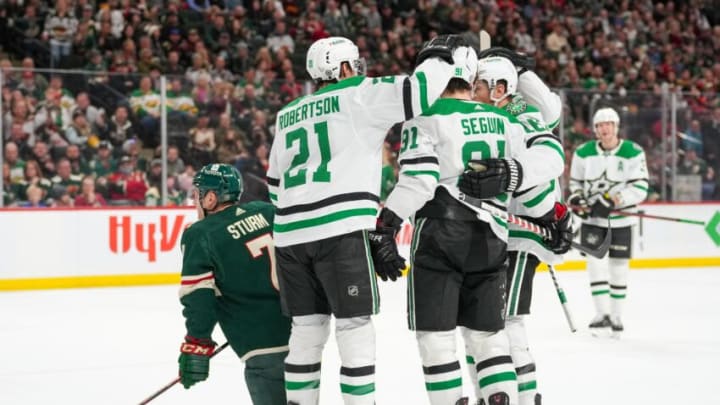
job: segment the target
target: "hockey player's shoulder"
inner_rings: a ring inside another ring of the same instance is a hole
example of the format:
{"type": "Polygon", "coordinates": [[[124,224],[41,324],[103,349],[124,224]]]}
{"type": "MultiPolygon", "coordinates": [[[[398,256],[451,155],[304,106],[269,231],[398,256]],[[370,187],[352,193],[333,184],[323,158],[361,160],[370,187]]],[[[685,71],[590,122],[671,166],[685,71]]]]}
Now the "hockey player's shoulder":
{"type": "Polygon", "coordinates": [[[624,158],[631,159],[636,157],[644,153],[644,152],[641,146],[635,142],[630,140],[625,139],[621,140],[621,144],[616,153],[616,156],[624,158]]]}
{"type": "Polygon", "coordinates": [[[599,155],[600,154],[598,148],[596,140],[591,140],[584,143],[577,147],[575,151],[575,155],[582,158],[599,155]]]}
{"type": "Polygon", "coordinates": [[[516,117],[513,116],[506,111],[492,105],[468,100],[462,100],[450,98],[440,98],[421,116],[445,115],[458,114],[489,113],[499,114],[514,123],[519,123],[516,117]]]}

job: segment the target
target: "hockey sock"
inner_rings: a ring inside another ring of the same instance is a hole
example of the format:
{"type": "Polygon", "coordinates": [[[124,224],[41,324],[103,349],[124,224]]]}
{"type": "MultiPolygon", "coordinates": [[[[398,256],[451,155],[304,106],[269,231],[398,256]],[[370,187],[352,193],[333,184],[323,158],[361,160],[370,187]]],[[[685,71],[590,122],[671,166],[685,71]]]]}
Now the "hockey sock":
{"type": "Polygon", "coordinates": [[[609,258],[610,282],[611,314],[613,318],[619,319],[622,314],[623,305],[626,297],[627,279],[629,272],[629,260],[625,259],[609,258]]]}
{"type": "Polygon", "coordinates": [[[431,405],[455,404],[462,396],[462,376],[461,367],[456,355],[456,343],[455,330],[434,332],[424,331],[417,331],[416,336],[422,361],[426,389],[430,400],[431,405]]]}
{"type": "Polygon", "coordinates": [[[336,319],[336,333],[335,333],[342,364],[340,371],[340,387],[345,404],[360,405],[374,405],[375,387],[374,381],[375,373],[375,333],[373,324],[370,316],[359,317],[336,319]]]}
{"type": "Polygon", "coordinates": [[[599,259],[587,256],[587,266],[593,300],[597,315],[602,316],[609,314],[610,310],[608,274],[608,271],[606,263],[603,259],[599,259]]]}
{"type": "Polygon", "coordinates": [[[465,366],[468,375],[470,379],[473,383],[472,385],[474,389],[475,397],[478,399],[482,398],[479,385],[474,382],[478,382],[477,372],[475,366],[475,362],[474,355],[471,350],[472,348],[469,343],[469,334],[471,330],[464,327],[460,327],[461,334],[465,343],[465,366]]]}
{"type": "Polygon", "coordinates": [[[295,402],[299,405],[314,405],[318,403],[321,371],[322,350],[329,336],[330,315],[313,314],[315,315],[299,316],[293,317],[289,346],[289,353],[285,360],[285,386],[288,402],[295,402]]]}
{"type": "Polygon", "coordinates": [[[519,396],[519,405],[534,405],[537,392],[536,367],[534,360],[530,352],[522,316],[511,316],[506,319],[505,329],[509,339],[511,356],[514,364],[517,376],[519,396]]]}
{"type": "Polygon", "coordinates": [[[497,332],[485,332],[472,330],[468,335],[475,358],[478,377],[478,384],[485,402],[490,404],[489,397],[499,397],[503,394],[507,395],[510,405],[518,405],[518,384],[514,365],[510,353],[509,340],[505,331],[501,330],[497,332]]]}

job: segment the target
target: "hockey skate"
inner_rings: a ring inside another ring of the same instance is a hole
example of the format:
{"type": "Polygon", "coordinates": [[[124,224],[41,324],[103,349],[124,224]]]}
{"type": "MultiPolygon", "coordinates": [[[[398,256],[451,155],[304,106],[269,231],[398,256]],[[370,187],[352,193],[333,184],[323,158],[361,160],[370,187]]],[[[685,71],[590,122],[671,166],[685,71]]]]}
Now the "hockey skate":
{"type": "Polygon", "coordinates": [[[593,336],[598,337],[605,337],[609,336],[612,327],[612,323],[609,315],[597,315],[593,320],[588,326],[590,331],[593,336]]]}
{"type": "Polygon", "coordinates": [[[614,317],[610,318],[612,334],[612,338],[619,339],[621,335],[624,330],[624,327],[619,317],[614,317]]]}
{"type": "Polygon", "coordinates": [[[469,399],[466,397],[462,397],[454,404],[457,405],[468,405],[469,403],[469,399]]]}

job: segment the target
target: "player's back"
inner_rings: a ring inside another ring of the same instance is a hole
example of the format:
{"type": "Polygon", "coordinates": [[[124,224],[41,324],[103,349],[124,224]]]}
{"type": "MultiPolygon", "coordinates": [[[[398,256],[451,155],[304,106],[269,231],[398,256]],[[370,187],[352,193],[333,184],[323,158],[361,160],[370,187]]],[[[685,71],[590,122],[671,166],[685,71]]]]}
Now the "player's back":
{"type": "Polygon", "coordinates": [[[268,178],[272,198],[278,208],[274,229],[277,246],[285,246],[325,238],[361,229],[373,228],[379,200],[382,147],[387,131],[393,124],[403,119],[402,88],[401,80],[391,77],[378,79],[356,76],[322,88],[311,95],[299,98],[285,107],[277,114],[275,143],[273,147],[268,178]]]}
{"type": "Polygon", "coordinates": [[[183,276],[194,267],[193,262],[213,266],[199,271],[212,271],[218,291],[216,308],[219,324],[239,355],[255,348],[286,344],[289,331],[289,320],[281,314],[277,277],[275,270],[272,230],[274,207],[268,203],[256,201],[240,205],[234,205],[193,224],[183,235],[183,244],[194,243],[205,247],[204,252],[193,249],[193,255],[206,257],[184,258],[183,276]]]}
{"type": "MultiPolygon", "coordinates": [[[[439,186],[448,190],[449,194],[457,199],[460,193],[457,184],[458,178],[466,169],[470,160],[474,160],[509,157],[524,147],[522,125],[513,117],[502,110],[487,104],[449,98],[441,98],[435,102],[428,112],[406,123],[403,129],[403,135],[407,131],[408,137],[407,146],[408,150],[418,146],[413,137],[415,133],[423,134],[423,138],[429,137],[432,143],[439,162],[439,186]]],[[[484,210],[480,210],[468,205],[478,212],[479,217],[490,224],[494,232],[504,239],[507,235],[507,225],[505,221],[491,216],[484,210]]],[[[508,193],[503,193],[487,201],[499,208],[505,209],[509,198],[508,193]]],[[[407,154],[408,159],[413,155],[407,154]]]]}

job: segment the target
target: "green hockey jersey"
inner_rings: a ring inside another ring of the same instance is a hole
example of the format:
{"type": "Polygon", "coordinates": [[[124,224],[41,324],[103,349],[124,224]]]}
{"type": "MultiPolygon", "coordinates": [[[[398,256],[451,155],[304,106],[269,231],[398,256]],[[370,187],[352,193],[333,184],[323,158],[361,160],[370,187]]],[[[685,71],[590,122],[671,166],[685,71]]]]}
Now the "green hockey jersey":
{"type": "Polygon", "coordinates": [[[210,338],[214,327],[218,323],[233,349],[241,358],[246,359],[255,355],[286,351],[290,332],[290,319],[282,315],[275,266],[272,226],[275,208],[270,204],[262,202],[251,202],[246,204],[232,206],[195,223],[186,230],[182,237],[183,262],[180,298],[186,323],[187,334],[196,338],[210,338]]]}

